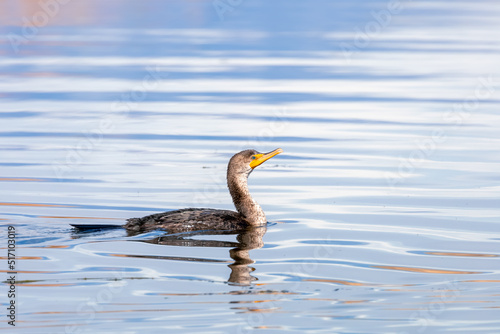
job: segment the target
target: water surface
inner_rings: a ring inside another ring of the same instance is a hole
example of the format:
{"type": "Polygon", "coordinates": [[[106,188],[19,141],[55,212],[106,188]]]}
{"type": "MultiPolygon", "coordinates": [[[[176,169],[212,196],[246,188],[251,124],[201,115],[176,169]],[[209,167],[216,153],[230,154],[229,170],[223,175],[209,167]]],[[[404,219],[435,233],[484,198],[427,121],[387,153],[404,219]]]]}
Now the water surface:
{"type": "MultiPolygon", "coordinates": [[[[499,9],[496,2],[403,1],[397,11],[383,1],[309,1],[233,1],[230,8],[216,7],[211,1],[70,2],[57,8],[44,25],[40,6],[33,1],[2,2],[2,43],[0,49],[0,181],[1,185],[0,224],[17,228],[18,313],[16,330],[32,333],[116,332],[233,333],[432,333],[436,332],[493,333],[500,329],[499,223],[500,137],[499,9]],[[269,227],[239,234],[165,236],[159,232],[129,237],[124,230],[79,234],[69,223],[122,224],[126,218],[186,207],[233,208],[225,183],[225,167],[232,154],[249,147],[265,152],[281,146],[285,152],[260,166],[249,178],[250,189],[267,214],[269,227]],[[37,29],[29,30],[22,18],[27,18],[37,29]]],[[[2,284],[2,306],[7,306],[7,284],[2,284]]],[[[12,331],[4,318],[0,330],[12,331]]],[[[0,236],[5,254],[7,232],[0,236]]],[[[7,277],[7,262],[2,260],[2,274],[7,277]]]]}

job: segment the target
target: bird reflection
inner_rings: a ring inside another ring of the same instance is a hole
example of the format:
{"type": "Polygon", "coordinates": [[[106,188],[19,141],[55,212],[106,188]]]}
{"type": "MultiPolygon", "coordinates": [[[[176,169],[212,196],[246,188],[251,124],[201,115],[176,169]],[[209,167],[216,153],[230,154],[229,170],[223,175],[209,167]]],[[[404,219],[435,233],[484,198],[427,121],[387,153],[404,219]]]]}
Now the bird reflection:
{"type": "MultiPolygon", "coordinates": [[[[258,249],[264,247],[263,237],[267,230],[266,225],[261,226],[249,226],[236,230],[210,230],[194,231],[177,234],[165,234],[149,239],[141,239],[141,234],[137,232],[127,231],[127,235],[134,238],[134,242],[144,242],[153,244],[183,247],[207,247],[230,248],[229,255],[234,262],[227,266],[231,269],[231,273],[228,279],[229,283],[244,285],[249,285],[257,279],[250,274],[256,269],[250,266],[250,265],[256,262],[250,258],[249,252],[254,249],[258,249]],[[236,241],[206,240],[192,239],[191,237],[197,236],[224,235],[233,235],[236,234],[236,241]]],[[[173,256],[144,255],[132,254],[114,254],[110,253],[109,256],[173,260],[201,262],[220,262],[227,263],[227,261],[219,260],[173,256]]],[[[72,238],[77,239],[92,236],[96,236],[109,233],[108,229],[101,229],[97,225],[96,228],[78,229],[73,230],[72,238]]]]}
{"type": "MultiPolygon", "coordinates": [[[[250,266],[250,265],[256,262],[250,258],[249,252],[254,249],[258,249],[264,247],[263,237],[267,229],[265,226],[249,226],[242,230],[216,231],[199,231],[178,235],[164,235],[151,239],[138,241],[154,244],[187,247],[219,247],[230,248],[229,255],[234,262],[227,266],[232,270],[227,282],[242,285],[249,285],[254,281],[258,279],[250,274],[256,269],[250,266]],[[213,240],[200,240],[188,238],[197,235],[222,235],[225,234],[237,234],[236,241],[238,242],[213,240]]],[[[183,258],[183,260],[202,261],[206,260],[183,258]]],[[[144,258],[149,256],[140,256],[144,258]]]]}

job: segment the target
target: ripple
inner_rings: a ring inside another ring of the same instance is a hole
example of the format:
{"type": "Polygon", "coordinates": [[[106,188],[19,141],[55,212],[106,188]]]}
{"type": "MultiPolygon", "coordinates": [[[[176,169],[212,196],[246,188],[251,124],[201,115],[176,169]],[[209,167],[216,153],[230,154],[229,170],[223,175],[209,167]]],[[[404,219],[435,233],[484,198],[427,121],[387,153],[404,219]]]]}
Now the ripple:
{"type": "Polygon", "coordinates": [[[311,282],[330,283],[339,285],[354,286],[366,286],[375,287],[392,286],[394,285],[389,285],[373,283],[359,282],[341,280],[333,279],[322,279],[318,278],[312,279],[313,278],[309,279],[303,279],[303,281],[311,282]]]}
{"type": "MultiPolygon", "coordinates": [[[[128,133],[126,134],[107,134],[103,135],[103,139],[118,139],[141,140],[161,140],[184,141],[198,141],[202,140],[211,141],[247,141],[249,137],[237,136],[207,135],[173,135],[144,133],[128,133]]],[[[57,132],[20,132],[0,132],[0,137],[28,137],[26,138],[41,137],[74,138],[81,138],[81,133],[57,132]]],[[[278,136],[273,139],[278,141],[287,142],[300,142],[323,141],[328,141],[331,139],[294,136],[278,136]]]]}
{"type": "Polygon", "coordinates": [[[33,178],[17,178],[9,177],[11,178],[5,177],[0,177],[0,182],[2,181],[19,182],[40,182],[43,180],[38,178],[37,179],[33,178]]]}
{"type": "Polygon", "coordinates": [[[107,253],[96,253],[96,255],[114,257],[138,258],[150,259],[159,260],[185,261],[192,262],[197,262],[220,263],[232,263],[232,261],[224,260],[213,259],[201,258],[188,257],[172,256],[148,255],[135,255],[129,254],[107,253]]]}
{"type": "Polygon", "coordinates": [[[406,267],[398,266],[389,266],[375,265],[371,267],[382,269],[401,271],[404,271],[420,273],[443,274],[464,274],[468,275],[475,274],[483,274],[488,272],[465,271],[451,270],[447,270],[431,268],[406,267]]]}
{"type": "Polygon", "coordinates": [[[88,272],[86,271],[93,272],[112,272],[116,271],[123,272],[139,272],[142,270],[137,268],[119,267],[84,267],[80,269],[77,271],[88,272]]]}
{"type": "Polygon", "coordinates": [[[94,209],[110,209],[132,211],[130,210],[137,211],[165,211],[165,208],[151,208],[141,207],[109,206],[93,204],[66,204],[44,203],[25,203],[5,202],[1,202],[0,206],[12,206],[35,207],[46,207],[67,208],[71,208],[94,209]]]}
{"type": "Polygon", "coordinates": [[[365,242],[356,241],[338,240],[332,240],[319,239],[315,240],[303,240],[299,241],[299,243],[315,245],[335,245],[350,246],[354,246],[369,245],[369,243],[365,242]]]}
{"type": "MultiPolygon", "coordinates": [[[[16,256],[16,260],[49,260],[49,257],[43,256],[16,256]]],[[[6,260],[9,258],[5,257],[0,257],[1,260],[6,260]]]]}
{"type": "Polygon", "coordinates": [[[69,205],[51,204],[31,203],[16,203],[2,202],[1,204],[0,202],[0,206],[17,206],[36,207],[73,207],[69,205]]]}
{"type": "Polygon", "coordinates": [[[465,253],[451,252],[423,251],[408,251],[408,253],[422,255],[446,256],[457,257],[477,257],[490,258],[499,257],[500,255],[496,254],[476,253],[465,253]]]}
{"type": "MultiPolygon", "coordinates": [[[[27,237],[23,240],[19,240],[19,237],[16,243],[19,245],[28,245],[39,244],[49,242],[56,240],[60,240],[60,238],[58,237],[27,237]]],[[[66,248],[66,247],[67,246],[63,247],[66,248]]]]}
{"type": "Polygon", "coordinates": [[[51,283],[53,284],[45,283],[47,284],[39,283],[21,283],[17,282],[15,286],[30,287],[71,287],[76,285],[78,284],[64,283],[51,283]]]}

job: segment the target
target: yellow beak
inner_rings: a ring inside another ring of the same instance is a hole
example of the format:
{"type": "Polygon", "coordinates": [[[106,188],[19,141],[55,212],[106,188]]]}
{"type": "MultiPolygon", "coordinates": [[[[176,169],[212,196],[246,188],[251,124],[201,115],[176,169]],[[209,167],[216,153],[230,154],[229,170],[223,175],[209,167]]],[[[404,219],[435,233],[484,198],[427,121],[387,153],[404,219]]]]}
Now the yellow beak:
{"type": "Polygon", "coordinates": [[[252,169],[260,165],[267,160],[283,152],[284,151],[280,148],[279,148],[272,151],[268,153],[254,155],[253,157],[256,157],[250,162],[250,166],[252,169]]]}

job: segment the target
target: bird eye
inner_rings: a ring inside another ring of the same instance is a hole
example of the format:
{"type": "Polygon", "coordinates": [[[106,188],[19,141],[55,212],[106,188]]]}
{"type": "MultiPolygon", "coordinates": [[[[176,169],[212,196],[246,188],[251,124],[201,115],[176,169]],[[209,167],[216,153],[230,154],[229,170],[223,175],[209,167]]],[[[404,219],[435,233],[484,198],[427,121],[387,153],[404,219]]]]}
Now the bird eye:
{"type": "Polygon", "coordinates": [[[254,156],[251,157],[253,161],[254,160],[257,158],[254,156]]]}

